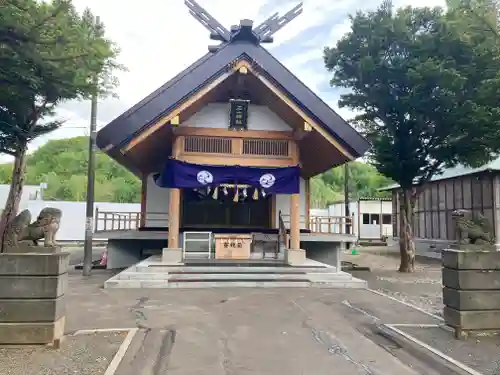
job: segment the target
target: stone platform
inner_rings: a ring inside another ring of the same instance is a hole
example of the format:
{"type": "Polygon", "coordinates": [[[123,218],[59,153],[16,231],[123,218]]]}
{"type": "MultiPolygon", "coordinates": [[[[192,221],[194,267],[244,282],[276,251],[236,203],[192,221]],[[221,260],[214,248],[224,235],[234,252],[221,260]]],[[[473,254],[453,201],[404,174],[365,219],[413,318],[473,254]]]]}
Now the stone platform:
{"type": "Polygon", "coordinates": [[[69,253],[63,252],[49,254],[45,253],[0,253],[0,345],[18,345],[51,344],[56,345],[63,336],[65,323],[65,301],[64,297],[67,287],[69,259],[69,253]]]}
{"type": "Polygon", "coordinates": [[[366,281],[355,278],[348,273],[339,271],[334,267],[308,259],[305,264],[298,266],[290,266],[261,262],[257,264],[234,263],[224,262],[218,263],[180,264],[169,264],[161,261],[161,257],[153,256],[127,269],[107,280],[104,285],[105,288],[203,288],[254,287],[292,287],[347,288],[367,288],[366,281]]]}
{"type": "Polygon", "coordinates": [[[493,250],[478,250],[472,251],[452,249],[445,249],[443,253],[442,268],[444,315],[445,320],[448,325],[454,328],[457,338],[465,339],[470,334],[498,334],[500,330],[500,252],[493,250]]]}

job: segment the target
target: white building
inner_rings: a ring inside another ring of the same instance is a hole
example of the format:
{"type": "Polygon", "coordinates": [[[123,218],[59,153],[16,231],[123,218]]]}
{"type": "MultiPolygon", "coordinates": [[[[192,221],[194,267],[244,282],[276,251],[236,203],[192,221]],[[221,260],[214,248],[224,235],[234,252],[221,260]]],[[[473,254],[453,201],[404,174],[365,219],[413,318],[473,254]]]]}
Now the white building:
{"type": "MultiPolygon", "coordinates": [[[[393,220],[392,209],[392,198],[360,198],[358,201],[350,202],[349,207],[350,213],[353,217],[353,225],[352,232],[360,240],[377,240],[385,237],[392,238],[393,234],[392,224],[393,220]]],[[[328,216],[345,216],[345,205],[343,201],[334,203],[328,207],[328,216]]]]}

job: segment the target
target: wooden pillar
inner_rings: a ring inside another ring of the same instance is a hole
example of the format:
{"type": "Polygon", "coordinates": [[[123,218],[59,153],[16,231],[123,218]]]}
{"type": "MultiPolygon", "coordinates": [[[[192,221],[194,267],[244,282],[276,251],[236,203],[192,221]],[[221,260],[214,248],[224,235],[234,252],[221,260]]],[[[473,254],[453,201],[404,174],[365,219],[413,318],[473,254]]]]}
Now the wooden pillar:
{"type": "Polygon", "coordinates": [[[305,206],[305,228],[309,230],[311,229],[310,226],[310,193],[311,195],[310,186],[310,178],[306,178],[308,179],[305,179],[305,206]]]}
{"type": "Polygon", "coordinates": [[[143,174],[141,184],[141,209],[140,222],[139,224],[141,228],[142,228],[146,227],[147,205],[147,184],[148,176],[147,174],[143,174]]]}
{"type": "Polygon", "coordinates": [[[270,198],[270,222],[271,228],[279,228],[279,225],[277,224],[276,201],[276,195],[273,194],[270,198]]]}
{"type": "MultiPolygon", "coordinates": [[[[169,209],[168,216],[168,248],[179,248],[179,238],[180,216],[180,207],[181,193],[179,188],[171,188],[170,191],[169,209]]],[[[179,136],[175,138],[173,146],[172,155],[175,158],[179,157],[180,152],[181,138],[179,136]]]]}
{"type": "Polygon", "coordinates": [[[290,199],[290,249],[295,250],[300,250],[300,194],[291,194],[290,199]]]}
{"type": "MultiPolygon", "coordinates": [[[[290,249],[295,250],[300,250],[300,193],[298,194],[291,194],[290,199],[290,249]]],[[[296,141],[291,142],[292,152],[292,157],[295,164],[300,164],[300,160],[299,149],[297,145],[296,141]]]]}
{"type": "Polygon", "coordinates": [[[384,200],[380,199],[380,213],[379,217],[380,231],[380,238],[382,238],[384,234],[383,233],[383,214],[383,201],[384,200]]]}
{"type": "Polygon", "coordinates": [[[179,248],[179,229],[180,207],[180,189],[176,188],[170,188],[169,216],[168,214],[169,221],[168,230],[168,248],[179,248]]]}

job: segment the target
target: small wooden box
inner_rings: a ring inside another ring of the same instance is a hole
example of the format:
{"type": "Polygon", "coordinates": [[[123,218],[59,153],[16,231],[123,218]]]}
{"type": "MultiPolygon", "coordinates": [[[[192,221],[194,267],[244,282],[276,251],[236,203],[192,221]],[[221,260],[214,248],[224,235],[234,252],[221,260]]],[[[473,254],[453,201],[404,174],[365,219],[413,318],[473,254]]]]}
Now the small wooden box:
{"type": "Polygon", "coordinates": [[[250,259],[250,251],[252,239],[252,235],[237,235],[215,234],[215,259],[250,259]]]}

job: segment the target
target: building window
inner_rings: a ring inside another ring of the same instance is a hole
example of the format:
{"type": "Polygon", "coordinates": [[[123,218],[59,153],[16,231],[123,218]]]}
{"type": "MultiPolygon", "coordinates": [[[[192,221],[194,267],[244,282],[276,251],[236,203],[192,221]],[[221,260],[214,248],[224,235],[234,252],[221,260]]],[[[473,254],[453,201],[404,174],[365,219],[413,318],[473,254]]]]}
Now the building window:
{"type": "Polygon", "coordinates": [[[286,157],[289,156],[289,140],[265,139],[243,139],[243,146],[242,155],[251,155],[274,156],[282,156],[286,157]]]}
{"type": "Polygon", "coordinates": [[[364,215],[363,213],[362,221],[364,225],[380,225],[380,214],[376,214],[372,213],[372,214],[365,213],[364,215]]]}
{"type": "Polygon", "coordinates": [[[363,224],[370,224],[370,214],[365,213],[364,215],[363,213],[363,224]]]}
{"type": "Polygon", "coordinates": [[[388,225],[392,224],[392,215],[390,214],[383,214],[382,217],[382,221],[384,225],[388,225]]]}

